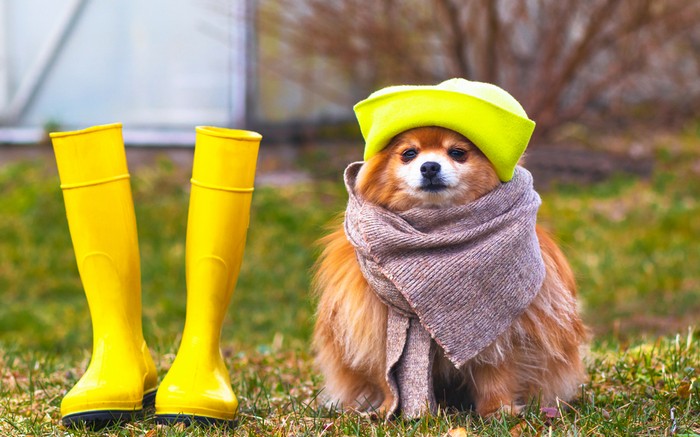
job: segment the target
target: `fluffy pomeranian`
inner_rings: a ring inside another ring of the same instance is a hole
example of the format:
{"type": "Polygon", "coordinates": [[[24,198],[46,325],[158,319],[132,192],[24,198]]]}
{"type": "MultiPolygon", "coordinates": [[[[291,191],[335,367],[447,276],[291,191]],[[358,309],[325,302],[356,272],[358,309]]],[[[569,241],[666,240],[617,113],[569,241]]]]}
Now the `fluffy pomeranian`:
{"type": "MultiPolygon", "coordinates": [[[[482,417],[504,412],[516,414],[531,401],[543,406],[555,406],[558,399],[568,401],[577,395],[587,375],[581,358],[589,335],[578,314],[575,279],[568,262],[550,236],[538,226],[536,232],[545,268],[545,278],[540,290],[528,307],[502,335],[459,369],[455,368],[438,347],[432,369],[433,385],[437,402],[444,408],[472,409],[482,417]]],[[[313,286],[318,298],[317,317],[313,337],[317,365],[325,378],[325,395],[330,404],[365,412],[383,413],[395,401],[386,380],[387,307],[375,294],[362,274],[354,248],[348,240],[340,219],[330,234],[319,241],[323,249],[316,268],[313,286]]],[[[421,127],[406,131],[393,138],[388,146],[364,163],[357,177],[356,190],[366,201],[398,213],[413,208],[447,208],[473,202],[496,188],[501,182],[492,164],[471,141],[454,131],[438,127],[421,127]]]]}

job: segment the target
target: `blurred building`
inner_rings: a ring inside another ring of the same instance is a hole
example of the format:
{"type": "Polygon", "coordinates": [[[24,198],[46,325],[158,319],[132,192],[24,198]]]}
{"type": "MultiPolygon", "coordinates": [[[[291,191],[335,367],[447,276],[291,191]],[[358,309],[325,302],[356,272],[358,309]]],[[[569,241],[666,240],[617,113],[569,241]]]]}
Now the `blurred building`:
{"type": "Polygon", "coordinates": [[[123,122],[126,142],[145,144],[151,143],[192,144],[193,126],[205,124],[236,127],[247,126],[250,115],[250,93],[254,86],[249,81],[253,56],[249,15],[250,0],[0,0],[0,142],[31,142],[41,137],[45,130],[72,129],[119,121],[123,122]]]}

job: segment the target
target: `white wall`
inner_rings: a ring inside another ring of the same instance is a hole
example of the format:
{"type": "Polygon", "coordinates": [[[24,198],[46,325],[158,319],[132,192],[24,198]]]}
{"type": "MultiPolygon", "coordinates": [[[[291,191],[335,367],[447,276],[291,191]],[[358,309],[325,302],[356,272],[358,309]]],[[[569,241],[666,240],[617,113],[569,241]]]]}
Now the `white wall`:
{"type": "Polygon", "coordinates": [[[7,119],[8,112],[32,69],[36,72],[39,60],[55,36],[69,9],[82,0],[0,0],[0,118],[5,126],[40,127],[50,122],[57,123],[63,128],[83,127],[96,124],[120,121],[127,127],[166,128],[190,128],[195,125],[206,124],[242,126],[245,115],[245,88],[246,70],[244,0],[84,0],[84,6],[56,51],[54,60],[34,87],[32,97],[14,119],[7,119]]]}

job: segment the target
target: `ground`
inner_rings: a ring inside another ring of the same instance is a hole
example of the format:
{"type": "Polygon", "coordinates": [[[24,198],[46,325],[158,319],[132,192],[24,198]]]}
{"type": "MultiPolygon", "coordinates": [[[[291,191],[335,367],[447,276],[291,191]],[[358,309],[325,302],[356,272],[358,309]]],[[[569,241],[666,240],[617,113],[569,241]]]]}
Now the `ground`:
{"type": "MultiPolygon", "coordinates": [[[[314,302],[309,292],[310,269],[318,252],[314,244],[330,218],[343,209],[346,198],[338,173],[346,162],[360,158],[358,148],[304,145],[298,149],[263,147],[244,262],[222,336],[222,348],[240,404],[239,435],[564,435],[700,435],[700,333],[698,327],[700,308],[700,199],[700,134],[693,129],[637,139],[605,138],[568,148],[533,147],[528,159],[544,199],[539,218],[555,235],[577,274],[583,314],[595,334],[588,365],[590,380],[575,403],[542,410],[533,404],[522,417],[485,421],[471,414],[446,412],[416,421],[381,422],[371,418],[324,409],[317,402],[323,384],[313,365],[308,340],[313,320],[314,302]],[[564,179],[560,170],[539,178],[537,167],[545,158],[560,163],[546,168],[592,168],[594,177],[564,179]],[[617,172],[633,161],[632,171],[617,172]]],[[[61,194],[50,147],[0,148],[0,291],[0,435],[73,435],[59,426],[61,398],[87,367],[90,354],[89,318],[71,247],[61,194]]],[[[191,149],[128,149],[139,234],[144,304],[144,330],[162,378],[174,359],[184,320],[184,244],[191,149]]],[[[224,429],[156,427],[151,413],[136,423],[80,435],[227,435],[224,429]]]]}

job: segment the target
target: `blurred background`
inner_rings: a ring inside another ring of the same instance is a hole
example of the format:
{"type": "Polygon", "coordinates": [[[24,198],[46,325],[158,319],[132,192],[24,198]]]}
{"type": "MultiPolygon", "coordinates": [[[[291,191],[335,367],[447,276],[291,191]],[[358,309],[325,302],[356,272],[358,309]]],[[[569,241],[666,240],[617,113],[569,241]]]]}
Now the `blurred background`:
{"type": "Polygon", "coordinates": [[[317,251],[314,243],[325,231],[325,224],[345,207],[346,196],[340,180],[344,165],[361,158],[363,145],[351,106],[379,87],[398,84],[433,84],[454,77],[498,83],[518,99],[537,126],[525,160],[544,199],[539,219],[558,238],[578,277],[583,313],[599,339],[675,333],[700,321],[700,30],[700,2],[689,0],[320,0],[101,0],[0,0],[0,347],[82,354],[90,348],[90,321],[73,254],[58,179],[46,132],[123,121],[138,222],[142,266],[145,332],[150,345],[171,352],[185,323],[184,246],[194,126],[207,124],[257,130],[263,135],[246,255],[224,334],[226,350],[272,350],[284,347],[306,348],[313,321],[314,300],[308,288],[317,251]]]}

